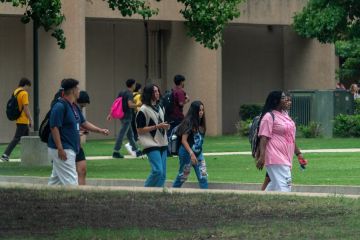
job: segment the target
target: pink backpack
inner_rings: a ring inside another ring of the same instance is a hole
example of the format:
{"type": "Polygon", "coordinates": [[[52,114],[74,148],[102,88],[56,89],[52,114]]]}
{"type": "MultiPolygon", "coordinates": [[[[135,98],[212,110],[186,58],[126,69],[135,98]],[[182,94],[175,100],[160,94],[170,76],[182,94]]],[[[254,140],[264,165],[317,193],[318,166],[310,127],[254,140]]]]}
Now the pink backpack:
{"type": "Polygon", "coordinates": [[[121,96],[117,98],[116,98],[111,107],[110,113],[112,118],[117,119],[122,119],[124,117],[123,104],[123,97],[121,96]]]}

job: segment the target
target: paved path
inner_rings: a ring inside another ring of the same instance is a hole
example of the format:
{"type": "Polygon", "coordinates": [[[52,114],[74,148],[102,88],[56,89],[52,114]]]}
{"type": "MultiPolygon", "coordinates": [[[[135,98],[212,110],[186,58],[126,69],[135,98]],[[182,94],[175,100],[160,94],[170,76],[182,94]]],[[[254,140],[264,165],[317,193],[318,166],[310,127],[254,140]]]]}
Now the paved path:
{"type": "MultiPolygon", "coordinates": [[[[346,149],[318,149],[304,150],[300,150],[304,153],[351,153],[360,152],[360,148],[350,148],[346,149]]],[[[220,152],[208,153],[204,153],[205,156],[222,156],[241,155],[249,155],[252,153],[249,151],[244,151],[240,152],[220,152]]],[[[112,156],[86,156],[87,160],[101,160],[112,159],[112,156]]],[[[20,159],[10,159],[11,162],[20,162],[20,159]]],[[[136,158],[130,155],[125,155],[125,158],[136,158]]]]}

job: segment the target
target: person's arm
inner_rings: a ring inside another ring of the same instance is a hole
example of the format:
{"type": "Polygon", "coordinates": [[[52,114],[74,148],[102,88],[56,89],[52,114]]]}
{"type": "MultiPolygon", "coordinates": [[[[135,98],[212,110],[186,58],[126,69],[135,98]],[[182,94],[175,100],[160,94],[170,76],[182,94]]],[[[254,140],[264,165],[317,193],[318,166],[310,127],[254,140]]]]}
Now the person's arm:
{"type": "Polygon", "coordinates": [[[29,120],[30,123],[29,124],[30,128],[31,126],[32,128],[33,122],[29,108],[29,106],[27,103],[25,106],[24,104],[23,111],[24,111],[26,115],[29,120]]]}
{"type": "Polygon", "coordinates": [[[153,131],[157,129],[168,129],[170,125],[166,122],[161,122],[163,123],[160,123],[156,125],[143,127],[144,128],[137,128],[137,132],[140,134],[148,133],[149,132],[153,131]]]}
{"type": "Polygon", "coordinates": [[[52,129],[51,127],[51,133],[57,149],[58,151],[58,157],[62,160],[67,160],[66,152],[64,150],[61,141],[59,129],[57,127],[53,127],[52,129]]]}
{"type": "Polygon", "coordinates": [[[136,108],[137,107],[137,103],[136,105],[133,100],[128,100],[128,107],[131,108],[136,108]]]}
{"type": "Polygon", "coordinates": [[[183,134],[181,138],[181,142],[184,147],[189,154],[190,154],[191,160],[193,165],[197,165],[198,161],[188,142],[187,139],[189,135],[187,134],[183,134]]]}
{"type": "Polygon", "coordinates": [[[268,138],[265,136],[261,136],[260,139],[259,147],[256,158],[257,160],[256,166],[258,169],[262,169],[264,167],[265,161],[265,156],[266,146],[268,142],[268,138]]]}
{"type": "Polygon", "coordinates": [[[107,129],[100,128],[96,126],[90,122],[88,121],[84,121],[86,122],[82,123],[81,127],[82,127],[87,130],[93,132],[99,133],[104,135],[108,135],[109,134],[109,130],[107,129]]]}
{"type": "Polygon", "coordinates": [[[295,148],[294,152],[297,157],[302,158],[303,158],[303,156],[300,149],[298,147],[296,143],[295,144],[295,148]]]}

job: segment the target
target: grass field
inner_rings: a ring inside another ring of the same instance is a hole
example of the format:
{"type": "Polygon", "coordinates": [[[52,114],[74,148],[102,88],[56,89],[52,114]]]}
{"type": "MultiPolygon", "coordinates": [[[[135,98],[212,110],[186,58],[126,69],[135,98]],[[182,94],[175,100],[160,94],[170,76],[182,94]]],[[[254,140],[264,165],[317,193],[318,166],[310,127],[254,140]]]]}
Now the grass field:
{"type": "Polygon", "coordinates": [[[98,191],[56,190],[52,189],[42,190],[11,188],[0,189],[0,239],[31,239],[35,240],[56,239],[60,240],[77,239],[225,239],[358,239],[360,232],[360,200],[332,197],[323,198],[270,195],[261,196],[257,195],[215,194],[208,193],[196,194],[164,193],[150,193],[115,191],[98,191]]]}
{"type": "MultiPolygon", "coordinates": [[[[231,152],[246,151],[250,151],[250,146],[247,138],[231,135],[232,136],[210,137],[206,137],[204,145],[204,152],[231,152]]],[[[321,149],[344,148],[360,148],[360,139],[354,138],[333,138],[329,139],[323,138],[310,139],[302,138],[298,138],[297,141],[298,146],[303,149],[321,149]]],[[[114,144],[114,140],[89,140],[84,147],[85,151],[88,156],[111,156],[114,144]]],[[[11,157],[15,158],[19,158],[20,154],[19,147],[16,147],[11,157]]],[[[5,144],[0,144],[0,153],[3,152],[7,145],[5,144]]],[[[126,151],[122,147],[122,152],[126,155],[126,151]]]]}
{"type": "MultiPolygon", "coordinates": [[[[360,181],[360,162],[359,153],[314,153],[305,155],[309,162],[306,171],[302,171],[294,158],[293,179],[293,184],[323,185],[359,185],[360,181]]],[[[258,171],[255,167],[253,160],[250,156],[239,155],[237,156],[210,156],[206,157],[209,178],[209,182],[227,182],[250,183],[260,183],[264,177],[265,171],[258,171]]],[[[110,160],[105,160],[87,161],[88,171],[87,178],[107,178],[130,179],[145,179],[149,173],[150,167],[147,159],[112,159],[110,160]]],[[[22,167],[19,162],[13,163],[2,163],[0,167],[0,175],[23,176],[37,176],[48,177],[51,172],[51,167],[22,167]]],[[[178,158],[168,158],[167,176],[167,180],[173,180],[176,175],[178,167],[178,158]]],[[[189,181],[196,181],[194,174],[192,172],[189,181]]]]}

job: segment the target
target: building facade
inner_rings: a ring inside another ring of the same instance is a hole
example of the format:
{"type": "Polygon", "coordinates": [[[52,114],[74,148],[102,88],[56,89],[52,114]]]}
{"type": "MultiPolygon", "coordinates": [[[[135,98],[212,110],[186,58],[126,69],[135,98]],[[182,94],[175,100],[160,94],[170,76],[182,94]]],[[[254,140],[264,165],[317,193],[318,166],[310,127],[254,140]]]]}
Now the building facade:
{"type": "MultiPolygon", "coordinates": [[[[292,16],[306,4],[306,0],[249,0],[241,5],[241,17],[228,25],[225,31],[223,47],[217,50],[208,50],[187,36],[183,18],[179,13],[181,5],[174,0],[152,1],[153,6],[159,9],[159,14],[151,19],[148,24],[149,41],[147,46],[144,23],[139,17],[124,18],[116,11],[112,11],[103,0],[63,0],[63,11],[66,17],[63,27],[67,40],[66,50],[59,49],[55,40],[47,33],[40,31],[39,39],[40,83],[40,120],[47,113],[52,97],[59,87],[61,79],[71,77],[78,79],[81,87],[89,92],[92,101],[86,112],[87,118],[99,125],[108,127],[112,133],[110,137],[114,137],[119,127],[118,122],[106,122],[105,118],[112,102],[120,90],[124,89],[126,79],[134,78],[143,84],[150,80],[145,80],[147,73],[152,82],[157,83],[162,90],[169,89],[173,86],[173,76],[179,73],[186,76],[185,89],[192,100],[201,99],[205,105],[209,135],[219,135],[235,132],[235,124],[239,119],[238,112],[241,104],[254,103],[263,103],[269,91],[276,89],[329,89],[335,87],[335,71],[338,65],[333,45],[323,45],[314,40],[302,39],[291,30],[292,16]]],[[[14,123],[7,121],[5,113],[5,103],[22,76],[32,79],[32,24],[24,25],[19,21],[24,10],[7,4],[0,4],[0,103],[0,122],[0,142],[7,142],[12,138],[14,123]]]]}

